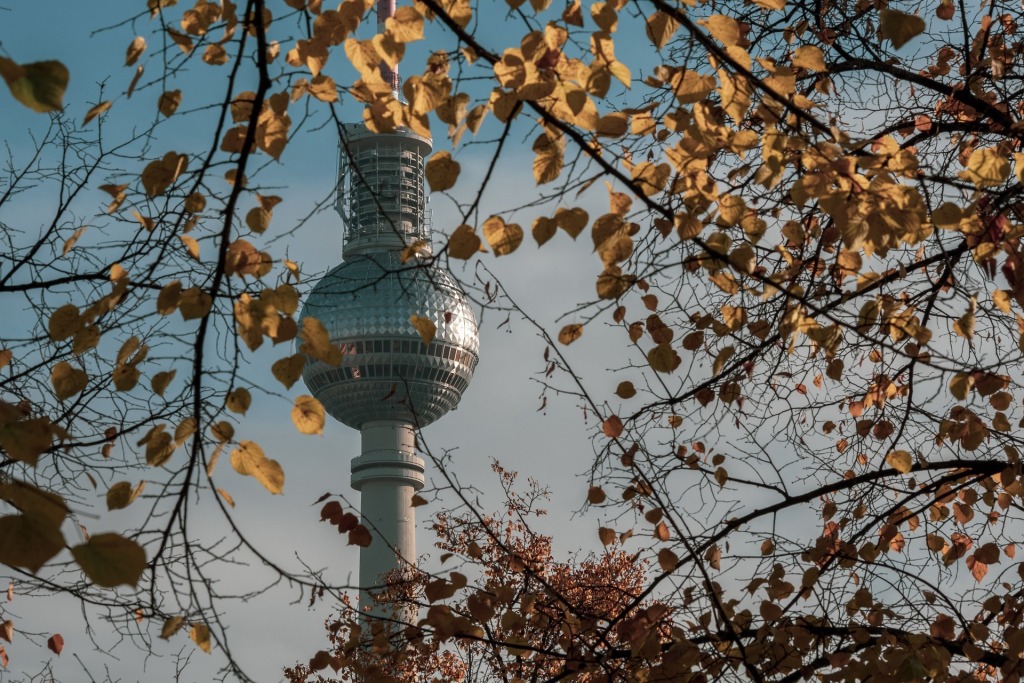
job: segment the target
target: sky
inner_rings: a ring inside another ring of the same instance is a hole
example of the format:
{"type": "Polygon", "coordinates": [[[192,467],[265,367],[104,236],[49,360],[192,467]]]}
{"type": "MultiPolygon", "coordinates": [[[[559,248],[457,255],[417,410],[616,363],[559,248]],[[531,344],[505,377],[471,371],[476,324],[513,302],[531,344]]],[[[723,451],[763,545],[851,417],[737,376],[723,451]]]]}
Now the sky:
{"type": "MultiPolygon", "coordinates": [[[[589,438],[596,422],[571,399],[552,396],[541,411],[541,377],[545,344],[527,322],[497,310],[477,311],[481,318],[481,361],[461,407],[424,431],[425,441],[435,454],[449,451],[460,481],[478,490],[484,506],[499,500],[490,462],[497,461],[552,488],[551,514],[539,524],[540,530],[555,534],[556,551],[565,554],[597,547],[595,520],[575,517],[585,499],[593,453],[589,438]]],[[[295,570],[304,565],[323,570],[328,581],[343,583],[355,574],[357,556],[327,524],[320,524],[316,500],[324,493],[341,493],[356,501],[348,485],[348,460],[359,452],[358,433],[329,421],[322,436],[299,436],[287,416],[291,399],[306,390],[299,383],[288,392],[260,396],[238,429],[283,465],[287,477],[283,496],[271,497],[252,480],[231,474],[220,477],[236,502],[235,517],[269,555],[295,570]]],[[[0,0],[0,54],[22,62],[56,58],[70,66],[71,82],[65,98],[66,111],[77,120],[100,99],[113,99],[113,108],[104,123],[109,134],[155,120],[155,96],[175,83],[147,85],[148,73],[131,101],[122,96],[133,70],[121,66],[127,44],[136,33],[148,33],[148,19],[102,31],[145,6],[141,1],[97,3],[0,0]]],[[[15,642],[7,647],[12,663],[0,680],[20,680],[51,667],[56,680],[82,680],[82,669],[97,680],[106,675],[117,681],[172,680],[177,652],[190,659],[180,681],[209,680],[221,663],[218,653],[199,653],[183,632],[169,642],[154,641],[155,657],[147,657],[130,643],[114,643],[97,621],[90,640],[85,634],[87,613],[68,600],[26,599],[2,606],[19,627],[15,642]],[[59,630],[67,643],[59,659],[45,648],[45,638],[59,630]]],[[[324,646],[323,621],[334,609],[326,603],[309,610],[294,590],[279,587],[244,603],[223,604],[232,647],[250,675],[261,681],[279,680],[280,668],[304,659],[324,646]]],[[[574,318],[559,319],[578,303],[592,299],[596,258],[562,232],[540,251],[528,235],[533,212],[512,215],[528,232],[519,254],[485,261],[515,300],[552,334],[574,318]]],[[[325,129],[296,137],[279,164],[271,164],[265,172],[287,200],[277,209],[269,237],[293,224],[332,193],[337,161],[332,133],[325,129]]],[[[297,237],[280,238],[272,247],[301,263],[310,281],[341,259],[341,221],[332,210],[318,212],[297,237]]],[[[506,211],[534,193],[528,140],[515,139],[482,199],[483,211],[506,211]]],[[[605,395],[624,377],[610,370],[625,363],[607,351],[622,347],[610,333],[595,325],[566,353],[605,395]]],[[[46,124],[47,117],[26,111],[0,92],[0,136],[14,159],[24,158],[30,134],[46,124]]],[[[202,148],[203,112],[170,120],[143,153],[202,148]]],[[[52,197],[43,187],[0,218],[30,230],[46,222],[52,197]]],[[[432,204],[435,239],[441,239],[459,222],[451,200],[435,197],[432,204]]],[[[107,514],[101,503],[102,488],[89,515],[90,529],[117,528],[131,518],[131,509],[107,514]]],[[[468,146],[456,153],[465,178],[481,178],[488,159],[483,149],[468,146]]],[[[223,580],[241,588],[255,588],[268,574],[253,566],[226,574],[223,580]]],[[[258,365],[281,355],[280,348],[255,354],[249,376],[256,387],[275,383],[258,365]]],[[[438,502],[419,509],[419,552],[429,554],[431,537],[423,525],[438,502]]],[[[30,318],[10,299],[0,301],[0,311],[8,320],[30,324],[30,318]]],[[[472,263],[455,269],[455,275],[470,281],[479,274],[472,263]]],[[[347,120],[357,120],[359,108],[348,102],[341,109],[347,120]]],[[[602,188],[591,194],[595,212],[606,199],[602,188]]],[[[204,98],[187,92],[182,111],[204,98]]],[[[443,130],[435,133],[436,148],[444,148],[443,130]]],[[[485,21],[484,32],[500,30],[485,21]]],[[[82,240],[103,238],[86,233],[82,240]]]]}

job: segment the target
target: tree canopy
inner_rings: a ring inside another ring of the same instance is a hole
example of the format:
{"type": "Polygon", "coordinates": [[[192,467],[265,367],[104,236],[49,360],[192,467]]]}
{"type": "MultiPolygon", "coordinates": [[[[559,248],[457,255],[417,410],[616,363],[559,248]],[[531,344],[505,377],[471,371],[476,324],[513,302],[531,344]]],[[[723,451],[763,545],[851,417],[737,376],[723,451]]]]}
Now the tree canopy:
{"type": "Polygon", "coordinates": [[[444,556],[384,599],[419,606],[417,622],[396,632],[344,617],[331,625],[330,644],[290,676],[354,676],[383,662],[412,664],[378,674],[407,681],[457,675],[476,680],[693,681],[1020,680],[1022,565],[1014,560],[1021,520],[1020,364],[1024,347],[1024,236],[1020,7],[1007,3],[609,0],[605,2],[421,0],[404,4],[375,36],[370,0],[148,1],[104,30],[126,45],[123,76],[88,103],[62,103],[70,69],[60,62],[0,55],[0,72],[12,93],[0,105],[53,113],[32,154],[11,161],[0,186],[0,295],[27,312],[0,342],[0,446],[5,460],[0,496],[13,510],[0,519],[0,560],[36,591],[66,594],[106,610],[113,628],[140,638],[187,630],[200,648],[225,651],[229,676],[247,677],[225,642],[222,593],[211,576],[239,550],[303,591],[339,593],[313,573],[283,568],[235,524],[218,457],[274,494],[281,493],[288,463],[247,436],[243,415],[260,402],[284,408],[302,435],[322,431],[325,411],[311,396],[289,394],[308,356],[336,364],[339,351],[315,321],[295,322],[311,277],[301,268],[301,240],[316,212],[285,225],[273,218],[298,190],[288,186],[289,151],[319,128],[340,136],[356,111],[373,132],[403,127],[435,139],[425,179],[446,212],[430,258],[451,267],[478,306],[547,343],[535,368],[544,401],[579,406],[592,439],[592,458],[563,465],[588,476],[580,492],[552,492],[554,500],[587,500],[581,511],[604,555],[558,560],[532,528],[532,494],[518,495],[507,478],[509,527],[497,523],[435,454],[435,530],[444,556]],[[501,278],[528,278],[535,263],[552,248],[586,255],[563,278],[593,286],[584,302],[547,290],[536,301],[514,297],[501,278]],[[82,481],[105,487],[108,508],[147,507],[129,527],[68,541],[88,495],[82,481]],[[46,218],[24,228],[5,222],[37,188],[49,188],[46,218]],[[191,515],[213,492],[228,540],[210,540],[191,515]],[[500,177],[529,182],[535,191],[486,194],[500,177]],[[405,79],[398,99],[379,68],[400,63],[405,79]],[[111,127],[120,111],[145,111],[149,125],[111,127]],[[563,312],[556,322],[533,313],[542,304],[563,312]]]}

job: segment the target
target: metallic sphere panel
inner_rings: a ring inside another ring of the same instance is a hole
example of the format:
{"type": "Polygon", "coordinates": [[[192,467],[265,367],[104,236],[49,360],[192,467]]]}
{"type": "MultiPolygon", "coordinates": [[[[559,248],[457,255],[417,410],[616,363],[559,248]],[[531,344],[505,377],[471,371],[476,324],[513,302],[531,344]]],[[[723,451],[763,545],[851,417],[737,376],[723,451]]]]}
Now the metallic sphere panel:
{"type": "Polygon", "coordinates": [[[354,429],[371,420],[403,420],[424,427],[456,407],[471,379],[478,357],[478,325],[468,301],[451,275],[443,269],[416,263],[401,264],[400,252],[377,252],[356,256],[328,272],[309,295],[302,310],[302,317],[315,317],[324,325],[333,343],[339,345],[344,353],[338,368],[311,359],[302,375],[306,384],[331,416],[354,429]],[[414,315],[430,319],[438,329],[433,341],[427,346],[408,320],[414,315]]]}

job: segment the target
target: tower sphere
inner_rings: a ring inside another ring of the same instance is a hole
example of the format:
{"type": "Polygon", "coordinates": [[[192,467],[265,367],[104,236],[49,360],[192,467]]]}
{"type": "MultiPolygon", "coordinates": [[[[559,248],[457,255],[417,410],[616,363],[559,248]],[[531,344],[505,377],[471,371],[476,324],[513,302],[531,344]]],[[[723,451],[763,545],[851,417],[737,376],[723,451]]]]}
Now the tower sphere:
{"type": "Polygon", "coordinates": [[[345,224],[344,262],[328,272],[307,297],[300,317],[315,317],[324,325],[332,342],[340,347],[344,355],[338,368],[310,358],[302,375],[307,386],[334,419],[358,430],[371,421],[398,421],[418,427],[426,426],[457,406],[471,379],[478,359],[478,325],[465,294],[448,271],[427,258],[414,258],[402,263],[402,251],[411,246],[422,256],[429,256],[431,233],[423,177],[424,159],[430,152],[430,140],[403,128],[384,134],[369,132],[363,124],[344,125],[344,143],[340,160],[337,208],[345,224]],[[413,316],[429,320],[437,328],[433,340],[427,345],[409,319],[413,316]]]}
{"type": "Polygon", "coordinates": [[[355,429],[373,420],[400,420],[423,428],[456,407],[471,379],[478,359],[477,321],[462,290],[446,270],[412,261],[402,265],[400,251],[384,251],[358,254],[328,272],[308,296],[301,315],[315,317],[324,325],[332,342],[343,350],[342,362],[336,368],[319,361],[308,362],[303,374],[304,382],[332,417],[355,429]],[[437,327],[434,339],[426,345],[410,321],[413,315],[430,320],[437,327]]]}

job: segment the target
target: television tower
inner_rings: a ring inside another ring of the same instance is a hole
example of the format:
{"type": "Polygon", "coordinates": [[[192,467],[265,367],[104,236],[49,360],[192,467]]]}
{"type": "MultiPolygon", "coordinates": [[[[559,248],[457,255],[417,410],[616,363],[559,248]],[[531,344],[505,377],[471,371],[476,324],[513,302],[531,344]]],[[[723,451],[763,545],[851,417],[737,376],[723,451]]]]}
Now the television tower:
{"type": "MultiPolygon", "coordinates": [[[[361,454],[351,461],[351,486],[361,494],[361,521],[373,534],[372,544],[359,550],[360,609],[375,616],[388,616],[372,599],[370,591],[383,585],[381,577],[389,571],[415,564],[415,512],[410,499],[424,484],[424,461],[416,455],[415,432],[456,408],[471,379],[478,360],[478,326],[466,296],[448,270],[415,258],[403,263],[402,250],[421,241],[420,256],[430,256],[431,230],[424,183],[424,163],[431,150],[431,140],[402,127],[390,133],[375,133],[360,123],[343,125],[336,207],[344,223],[343,262],[328,272],[307,297],[300,317],[317,317],[344,355],[338,367],[309,358],[303,374],[305,384],[333,418],[361,432],[361,454]],[[428,319],[437,327],[433,340],[426,345],[410,320],[412,315],[428,319]]],[[[394,0],[379,0],[377,7],[378,31],[383,32],[386,19],[394,14],[394,0]]],[[[381,64],[381,75],[400,99],[398,73],[381,64]]]]}

